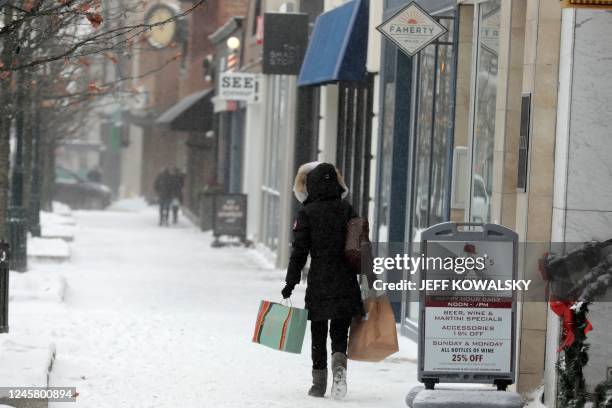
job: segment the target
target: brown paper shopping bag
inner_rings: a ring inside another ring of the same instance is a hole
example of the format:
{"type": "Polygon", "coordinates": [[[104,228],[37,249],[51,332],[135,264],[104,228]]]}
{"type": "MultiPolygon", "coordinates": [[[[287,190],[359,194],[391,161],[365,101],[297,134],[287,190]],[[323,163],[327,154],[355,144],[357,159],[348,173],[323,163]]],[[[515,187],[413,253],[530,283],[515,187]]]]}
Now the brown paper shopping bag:
{"type": "Polygon", "coordinates": [[[393,312],[387,296],[382,296],[378,297],[371,297],[365,300],[364,304],[366,313],[365,317],[361,319],[355,319],[351,325],[349,338],[347,355],[349,359],[360,361],[378,362],[399,351],[396,324],[393,312]]]}

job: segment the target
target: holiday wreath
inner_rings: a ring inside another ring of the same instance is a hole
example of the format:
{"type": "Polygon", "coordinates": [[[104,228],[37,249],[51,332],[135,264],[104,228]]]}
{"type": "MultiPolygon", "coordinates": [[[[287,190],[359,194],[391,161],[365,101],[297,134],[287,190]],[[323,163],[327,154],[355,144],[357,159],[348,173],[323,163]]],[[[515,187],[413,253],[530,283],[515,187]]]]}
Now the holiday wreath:
{"type": "Polygon", "coordinates": [[[593,394],[587,391],[583,370],[589,360],[587,335],[593,328],[587,317],[591,303],[604,296],[612,284],[612,239],[611,241],[587,243],[560,256],[553,254],[545,254],[541,261],[540,268],[544,279],[548,281],[548,299],[551,310],[561,318],[562,324],[561,344],[559,350],[561,354],[557,364],[558,377],[558,406],[566,408],[583,408],[590,401],[594,408],[612,408],[612,382],[605,381],[595,386],[593,394]]]}

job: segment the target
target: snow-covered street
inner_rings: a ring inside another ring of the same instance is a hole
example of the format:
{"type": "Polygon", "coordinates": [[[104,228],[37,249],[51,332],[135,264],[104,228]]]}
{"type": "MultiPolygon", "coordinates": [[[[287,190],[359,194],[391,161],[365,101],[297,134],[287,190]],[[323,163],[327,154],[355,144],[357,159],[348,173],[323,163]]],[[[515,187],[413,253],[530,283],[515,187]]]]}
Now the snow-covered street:
{"type": "MultiPolygon", "coordinates": [[[[400,352],[379,364],[349,362],[349,393],[343,402],[315,399],[306,396],[310,381],[310,336],[308,331],[301,355],[277,352],[250,342],[260,299],[280,300],[284,273],[272,268],[256,249],[232,248],[212,249],[210,234],[202,233],[183,218],[176,227],[158,228],[155,208],[144,208],[132,211],[76,212],[77,226],[71,261],[61,264],[32,264],[31,276],[64,277],[67,286],[63,302],[52,296],[48,299],[19,299],[11,302],[11,333],[48,339],[56,345],[56,357],[50,379],[51,386],[75,386],[80,394],[76,406],[89,408],[128,407],[181,407],[185,408],[208,407],[321,407],[339,404],[349,407],[405,407],[404,396],[416,382],[416,346],[405,338],[400,338],[400,352]]],[[[293,297],[293,305],[303,305],[304,288],[301,284],[293,297]]]]}

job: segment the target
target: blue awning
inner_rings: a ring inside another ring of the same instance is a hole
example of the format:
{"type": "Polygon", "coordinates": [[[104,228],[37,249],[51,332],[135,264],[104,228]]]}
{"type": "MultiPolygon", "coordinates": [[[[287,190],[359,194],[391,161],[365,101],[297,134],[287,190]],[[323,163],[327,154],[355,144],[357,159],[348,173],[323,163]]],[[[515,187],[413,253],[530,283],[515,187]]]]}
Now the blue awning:
{"type": "Polygon", "coordinates": [[[368,0],[353,0],[341,6],[319,16],[316,21],[314,30],[311,37],[298,80],[298,86],[322,85],[339,81],[361,81],[365,79],[369,20],[368,11],[368,0]]]}

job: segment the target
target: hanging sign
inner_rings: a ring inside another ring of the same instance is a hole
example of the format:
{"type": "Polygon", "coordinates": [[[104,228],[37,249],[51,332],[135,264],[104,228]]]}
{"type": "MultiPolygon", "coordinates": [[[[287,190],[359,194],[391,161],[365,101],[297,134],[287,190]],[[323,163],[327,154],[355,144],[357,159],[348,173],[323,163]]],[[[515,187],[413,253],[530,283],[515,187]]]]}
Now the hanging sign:
{"type": "Polygon", "coordinates": [[[300,71],[301,67],[308,44],[308,14],[302,13],[265,13],[264,17],[263,58],[263,66],[262,70],[264,74],[275,75],[298,75],[300,71]]]}
{"type": "Polygon", "coordinates": [[[440,24],[430,15],[415,2],[411,2],[379,26],[377,28],[383,35],[391,41],[401,50],[409,56],[413,56],[448,31],[445,27],[440,24]]]}
{"type": "Polygon", "coordinates": [[[224,72],[220,74],[217,99],[221,100],[240,101],[253,102],[258,100],[259,88],[258,78],[257,74],[248,73],[224,72]]]}
{"type": "Polygon", "coordinates": [[[469,224],[468,229],[460,229],[457,223],[443,223],[429,228],[422,233],[422,251],[425,259],[452,259],[462,268],[450,270],[434,262],[421,269],[421,282],[448,282],[446,287],[428,287],[420,293],[419,379],[429,387],[438,382],[466,382],[495,384],[502,389],[515,381],[514,357],[515,353],[516,311],[515,295],[517,289],[513,286],[517,276],[517,234],[505,227],[493,224],[469,224]]]}

